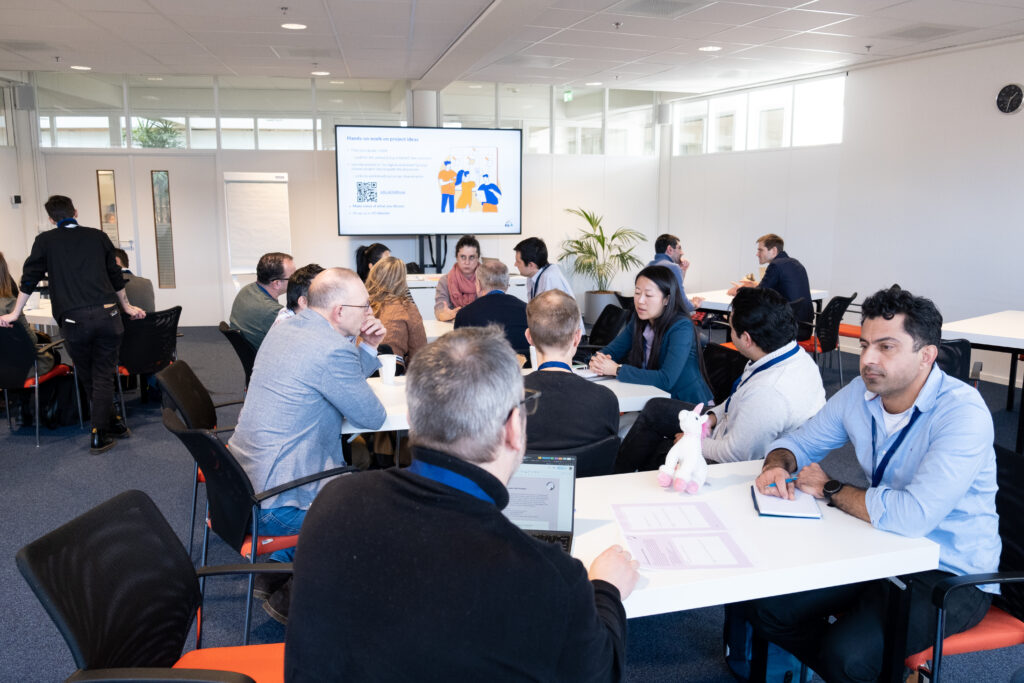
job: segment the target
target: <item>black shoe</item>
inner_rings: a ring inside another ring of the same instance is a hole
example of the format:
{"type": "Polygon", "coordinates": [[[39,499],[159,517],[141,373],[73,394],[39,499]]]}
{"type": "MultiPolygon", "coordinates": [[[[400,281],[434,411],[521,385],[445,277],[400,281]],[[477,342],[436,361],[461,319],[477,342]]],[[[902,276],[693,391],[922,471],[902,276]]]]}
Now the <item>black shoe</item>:
{"type": "Polygon", "coordinates": [[[118,439],[127,438],[132,434],[120,415],[115,415],[111,423],[106,432],[109,436],[118,439]]]}
{"type": "Polygon", "coordinates": [[[253,593],[254,597],[261,600],[266,600],[286,583],[291,577],[292,573],[264,573],[255,575],[253,593]]]}
{"type": "Polygon", "coordinates": [[[291,598],[292,578],[290,575],[287,581],[266,600],[263,604],[263,610],[274,619],[283,625],[287,625],[291,598]]]}
{"type": "Polygon", "coordinates": [[[92,429],[90,451],[93,454],[98,454],[106,452],[116,445],[116,441],[105,433],[95,428],[92,429]]]}

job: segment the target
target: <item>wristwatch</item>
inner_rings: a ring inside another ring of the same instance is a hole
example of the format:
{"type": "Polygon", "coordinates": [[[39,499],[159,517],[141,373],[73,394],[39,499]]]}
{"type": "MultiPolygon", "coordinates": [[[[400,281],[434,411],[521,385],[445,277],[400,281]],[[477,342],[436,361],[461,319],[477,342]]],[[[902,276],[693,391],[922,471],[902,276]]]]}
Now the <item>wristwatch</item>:
{"type": "Polygon", "coordinates": [[[825,499],[831,501],[832,497],[836,494],[843,488],[844,484],[838,480],[832,479],[826,482],[823,487],[823,492],[825,499]]]}

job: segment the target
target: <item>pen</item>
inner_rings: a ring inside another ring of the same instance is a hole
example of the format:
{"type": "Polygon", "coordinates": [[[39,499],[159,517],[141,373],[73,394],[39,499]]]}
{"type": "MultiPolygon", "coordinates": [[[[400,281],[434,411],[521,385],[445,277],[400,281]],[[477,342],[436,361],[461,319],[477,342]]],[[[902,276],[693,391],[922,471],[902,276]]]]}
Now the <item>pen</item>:
{"type": "MultiPolygon", "coordinates": [[[[796,482],[797,481],[797,477],[791,477],[786,479],[786,483],[796,482]]],[[[777,486],[775,482],[774,482],[768,485],[768,487],[775,487],[777,486]]]]}

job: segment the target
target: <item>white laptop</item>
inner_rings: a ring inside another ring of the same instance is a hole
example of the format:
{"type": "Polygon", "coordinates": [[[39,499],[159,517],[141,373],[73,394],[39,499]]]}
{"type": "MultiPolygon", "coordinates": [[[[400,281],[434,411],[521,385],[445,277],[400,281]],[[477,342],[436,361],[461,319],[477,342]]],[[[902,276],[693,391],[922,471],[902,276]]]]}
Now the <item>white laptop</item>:
{"type": "Polygon", "coordinates": [[[528,534],[541,540],[560,544],[567,553],[571,551],[573,528],[576,471],[576,456],[570,456],[526,454],[522,463],[507,485],[510,502],[503,512],[514,523],[528,534]]]}

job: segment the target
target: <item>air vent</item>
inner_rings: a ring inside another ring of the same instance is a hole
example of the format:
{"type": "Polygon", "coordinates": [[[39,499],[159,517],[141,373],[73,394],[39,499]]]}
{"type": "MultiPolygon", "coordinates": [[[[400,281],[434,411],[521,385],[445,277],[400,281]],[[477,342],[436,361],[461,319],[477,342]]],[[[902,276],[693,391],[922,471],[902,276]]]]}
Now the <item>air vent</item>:
{"type": "Polygon", "coordinates": [[[296,48],[272,46],[271,48],[280,59],[288,59],[305,60],[310,61],[324,59],[340,59],[340,54],[335,50],[329,49],[307,48],[296,48]]]}
{"type": "Polygon", "coordinates": [[[43,51],[54,52],[55,48],[50,44],[39,41],[15,40],[0,41],[0,49],[4,49],[13,52],[28,52],[43,51]]]}
{"type": "Polygon", "coordinates": [[[495,65],[543,69],[556,67],[570,61],[568,58],[525,55],[512,54],[494,62],[495,65]]]}
{"type": "Polygon", "coordinates": [[[610,13],[664,19],[675,19],[695,10],[699,7],[708,4],[703,2],[695,2],[680,0],[622,0],[604,11],[610,13]]]}
{"type": "Polygon", "coordinates": [[[902,40],[925,41],[956,33],[965,30],[961,27],[922,24],[883,35],[883,36],[902,40]]]}

